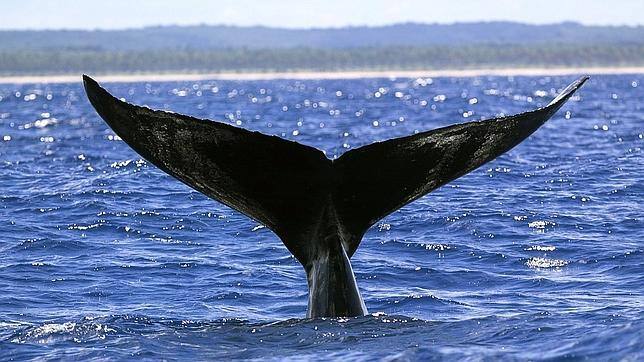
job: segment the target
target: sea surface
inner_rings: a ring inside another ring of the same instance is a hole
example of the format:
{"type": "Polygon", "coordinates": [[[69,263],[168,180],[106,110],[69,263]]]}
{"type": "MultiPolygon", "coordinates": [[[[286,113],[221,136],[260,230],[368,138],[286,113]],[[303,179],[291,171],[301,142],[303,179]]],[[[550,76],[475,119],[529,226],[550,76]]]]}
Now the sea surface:
{"type": "MultiPolygon", "coordinates": [[[[548,123],[512,151],[382,219],[368,231],[351,263],[370,314],[366,317],[306,320],[307,288],[304,270],[272,232],[243,215],[209,199],[145,162],[111,131],[88,103],[80,81],[68,84],[0,84],[0,360],[216,360],[220,359],[367,360],[644,360],[644,75],[594,76],[548,123]]],[[[273,134],[322,149],[330,159],[368,143],[453,124],[527,111],[544,105],[575,76],[328,80],[208,81],[104,84],[110,92],[129,101],[273,134]]]]}

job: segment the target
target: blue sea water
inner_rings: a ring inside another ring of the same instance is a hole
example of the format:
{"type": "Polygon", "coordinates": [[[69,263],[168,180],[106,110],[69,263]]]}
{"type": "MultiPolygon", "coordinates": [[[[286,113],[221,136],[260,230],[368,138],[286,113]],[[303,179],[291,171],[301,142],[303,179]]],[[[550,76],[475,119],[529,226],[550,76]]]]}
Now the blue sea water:
{"type": "MultiPolygon", "coordinates": [[[[369,230],[352,261],[358,284],[371,315],[357,318],[306,320],[307,287],[304,271],[274,234],[241,214],[203,196],[145,162],[110,130],[89,104],[80,83],[66,84],[0,84],[0,360],[89,360],[120,359],[173,360],[260,359],[421,360],[543,360],[644,360],[644,109],[644,77],[640,75],[594,76],[551,121],[511,152],[390,215],[369,230]]],[[[104,84],[112,93],[131,102],[220,121],[279,136],[319,148],[332,158],[367,143],[452,124],[534,109],[545,104],[574,76],[331,80],[209,81],[104,84]]]]}

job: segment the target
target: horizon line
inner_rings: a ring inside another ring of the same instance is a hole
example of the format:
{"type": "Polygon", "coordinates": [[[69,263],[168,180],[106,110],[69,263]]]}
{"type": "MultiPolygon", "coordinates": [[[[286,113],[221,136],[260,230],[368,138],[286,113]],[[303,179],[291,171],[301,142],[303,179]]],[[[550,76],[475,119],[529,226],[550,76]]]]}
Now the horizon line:
{"type": "Polygon", "coordinates": [[[573,25],[584,27],[609,28],[628,28],[635,29],[644,27],[644,23],[635,25],[629,24],[588,24],[580,21],[572,20],[568,20],[557,22],[546,22],[540,23],[505,20],[482,20],[478,21],[433,22],[420,22],[414,21],[396,22],[377,24],[349,24],[341,26],[315,27],[301,27],[297,26],[293,27],[284,26],[280,27],[260,24],[246,25],[239,25],[228,23],[197,23],[191,24],[187,23],[183,24],[179,23],[154,24],[139,26],[111,28],[102,27],[88,28],[84,27],[38,28],[4,28],[0,25],[0,32],[23,31],[43,32],[50,31],[75,31],[96,32],[125,31],[140,30],[156,28],[164,28],[177,27],[181,28],[200,27],[223,27],[243,29],[258,28],[281,30],[303,31],[304,30],[336,30],[360,28],[383,28],[406,25],[437,26],[446,26],[480,24],[493,24],[495,23],[534,26],[573,25]]]}

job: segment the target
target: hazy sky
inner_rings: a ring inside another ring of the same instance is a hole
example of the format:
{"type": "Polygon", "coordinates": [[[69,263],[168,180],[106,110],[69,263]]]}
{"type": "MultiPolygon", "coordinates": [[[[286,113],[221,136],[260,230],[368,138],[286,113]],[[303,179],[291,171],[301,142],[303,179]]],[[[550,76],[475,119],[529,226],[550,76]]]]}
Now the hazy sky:
{"type": "Polygon", "coordinates": [[[644,25],[644,0],[423,0],[366,0],[362,1],[340,0],[118,0],[56,0],[0,0],[0,28],[5,29],[93,29],[97,28],[106,29],[138,27],[151,25],[196,24],[263,25],[277,27],[301,28],[318,27],[336,27],[350,25],[378,25],[405,22],[445,23],[475,21],[508,20],[539,24],[566,21],[573,21],[597,25],[644,25]]]}

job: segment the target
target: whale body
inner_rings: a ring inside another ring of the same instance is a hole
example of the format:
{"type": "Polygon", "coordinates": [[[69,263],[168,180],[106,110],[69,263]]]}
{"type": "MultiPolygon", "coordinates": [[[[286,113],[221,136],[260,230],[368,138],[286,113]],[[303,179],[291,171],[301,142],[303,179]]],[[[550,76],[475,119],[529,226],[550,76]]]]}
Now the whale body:
{"type": "Polygon", "coordinates": [[[149,162],[191,187],[263,224],[275,233],[305,269],[309,289],[307,318],[360,316],[368,313],[358,288],[350,261],[366,231],[380,219],[412,201],[492,160],[520,143],[553,116],[559,109],[589,77],[582,77],[573,82],[546,106],[529,112],[497,118],[454,125],[375,143],[349,151],[331,161],[319,150],[299,143],[209,120],[133,105],[115,98],[90,77],[83,75],[87,96],[97,112],[122,140],[149,162]]]}

